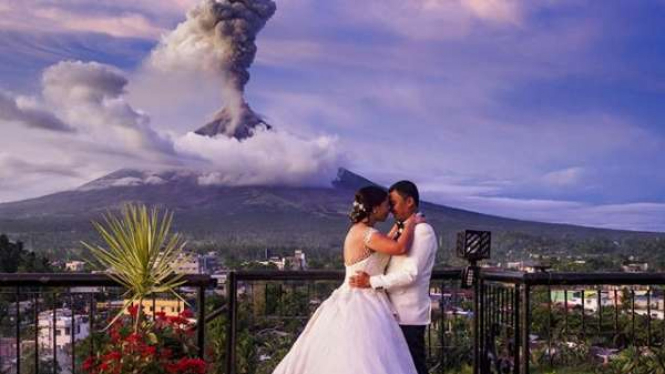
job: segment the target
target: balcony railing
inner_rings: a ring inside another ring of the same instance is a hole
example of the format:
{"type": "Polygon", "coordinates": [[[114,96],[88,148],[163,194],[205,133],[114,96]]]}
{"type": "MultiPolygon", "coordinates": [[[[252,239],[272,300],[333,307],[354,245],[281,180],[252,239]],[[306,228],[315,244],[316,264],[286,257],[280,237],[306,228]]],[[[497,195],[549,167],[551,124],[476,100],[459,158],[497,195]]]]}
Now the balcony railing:
{"type": "MultiPolygon", "coordinates": [[[[503,271],[481,271],[476,288],[478,301],[478,339],[475,343],[475,372],[486,373],[510,372],[515,373],[529,373],[532,368],[540,371],[563,366],[577,366],[576,372],[585,372],[583,368],[592,359],[598,360],[597,364],[605,366],[622,351],[629,347],[653,349],[665,349],[665,303],[663,303],[664,273],[565,273],[549,272],[527,273],[503,271]],[[636,302],[640,293],[644,302],[636,302]]],[[[638,356],[648,355],[650,351],[640,350],[638,356]]]]}
{"type": "MultiPolygon", "coordinates": [[[[477,373],[518,373],[541,372],[552,368],[577,366],[578,372],[594,358],[599,365],[605,365],[631,346],[646,355],[650,350],[665,349],[665,273],[529,273],[481,269],[471,289],[460,288],[460,269],[434,271],[431,286],[433,317],[426,336],[430,373],[456,372],[468,365],[477,373]]],[[[271,352],[269,346],[244,346],[242,339],[249,335],[283,337],[283,347],[289,347],[316,308],[344,278],[343,271],[229,271],[227,276],[222,307],[214,309],[206,297],[215,287],[215,280],[205,275],[188,275],[183,289],[195,299],[197,338],[200,356],[215,361],[217,372],[230,374],[262,371],[270,372],[284,353],[271,352]],[[223,345],[215,345],[216,352],[206,353],[211,343],[208,328],[215,323],[222,323],[223,345]],[[256,362],[249,366],[247,357],[254,357],[256,362]]],[[[0,274],[0,293],[8,306],[0,312],[0,321],[6,321],[0,328],[0,372],[7,368],[16,373],[33,372],[21,368],[25,344],[35,344],[34,373],[38,373],[45,355],[52,361],[54,373],[58,364],[66,364],[72,373],[79,372],[75,359],[77,351],[95,352],[94,341],[84,346],[75,339],[76,318],[70,318],[70,346],[65,363],[53,332],[48,351],[40,350],[40,314],[49,314],[51,329],[56,327],[55,318],[59,311],[69,308],[72,316],[86,316],[92,334],[105,316],[98,310],[100,302],[117,299],[123,290],[108,276],[93,274],[0,274]]]]}
{"type": "MultiPolygon", "coordinates": [[[[43,363],[42,357],[50,355],[53,372],[63,363],[58,337],[69,336],[69,359],[65,366],[72,373],[77,373],[76,356],[77,349],[88,349],[91,355],[94,351],[94,339],[89,339],[89,347],[79,347],[77,343],[77,333],[82,327],[88,330],[88,336],[93,336],[96,326],[103,325],[106,321],[101,320],[98,309],[99,303],[111,300],[122,300],[120,295],[124,292],[114,280],[103,274],[56,273],[48,274],[23,274],[0,274],[0,293],[7,307],[0,311],[0,322],[8,316],[13,327],[0,326],[0,373],[5,373],[7,368],[14,373],[22,373],[22,348],[26,342],[33,345],[34,372],[38,374],[43,363]],[[63,326],[65,333],[58,335],[59,320],[58,315],[68,317],[69,326],[63,326]],[[14,341],[13,348],[1,343],[10,337],[1,335],[13,329],[14,341]],[[33,329],[31,339],[26,337],[26,331],[31,325],[33,329]],[[49,325],[49,331],[44,332],[39,323],[49,325]],[[47,314],[51,317],[46,322],[42,317],[47,314]],[[3,353],[12,352],[13,358],[8,357],[3,353]],[[39,348],[48,345],[48,352],[39,348]],[[69,316],[64,315],[66,309],[69,316]]],[[[196,329],[199,356],[203,358],[205,342],[205,325],[197,322],[206,320],[206,289],[216,286],[216,280],[206,275],[185,275],[183,289],[195,290],[197,320],[196,329]]],[[[157,297],[153,295],[152,302],[154,312],[157,297]]]]}
{"type": "MultiPolygon", "coordinates": [[[[344,271],[233,271],[228,274],[227,283],[227,294],[228,306],[226,310],[228,323],[225,365],[227,374],[238,373],[236,349],[238,345],[237,337],[238,333],[239,304],[251,304],[247,313],[254,317],[267,318],[274,321],[282,319],[298,320],[302,328],[318,304],[310,305],[298,305],[294,308],[285,310],[293,300],[293,296],[302,293],[300,299],[309,302],[323,300],[344,278],[344,271]],[[322,293],[315,293],[315,284],[328,283],[328,288],[322,293]],[[270,294],[278,299],[273,302],[280,308],[270,308],[267,298],[270,294]],[[262,299],[262,305],[257,307],[256,298],[262,299]]],[[[466,299],[470,306],[472,294],[460,288],[461,270],[455,269],[433,271],[430,291],[438,297],[433,311],[432,322],[426,333],[428,360],[432,367],[445,367],[447,354],[452,348],[459,348],[470,361],[472,349],[471,345],[464,347],[462,336],[454,331],[446,332],[446,319],[455,318],[470,320],[470,315],[454,309],[466,299]]],[[[470,337],[471,332],[468,328],[464,333],[470,337]]],[[[260,318],[252,318],[253,322],[260,318]]],[[[273,365],[279,360],[273,360],[273,365]]],[[[296,338],[294,333],[292,340],[296,338]]]]}

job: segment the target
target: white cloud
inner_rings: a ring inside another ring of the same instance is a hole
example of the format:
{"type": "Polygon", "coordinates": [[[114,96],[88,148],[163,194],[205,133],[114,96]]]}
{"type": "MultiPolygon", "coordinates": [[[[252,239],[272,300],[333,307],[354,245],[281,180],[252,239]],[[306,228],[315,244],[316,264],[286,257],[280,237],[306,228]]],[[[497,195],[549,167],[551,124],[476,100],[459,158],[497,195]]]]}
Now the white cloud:
{"type": "MultiPolygon", "coordinates": [[[[11,201],[28,197],[38,196],[45,191],[62,190],[73,184],[83,182],[87,176],[79,172],[85,167],[82,163],[71,160],[66,156],[56,162],[47,157],[37,158],[27,161],[26,152],[0,152],[0,202],[11,201]]],[[[4,145],[4,151],[12,151],[12,144],[4,145]]],[[[25,149],[24,144],[20,149],[25,149]]]]}
{"type": "Polygon", "coordinates": [[[6,183],[11,181],[12,178],[19,177],[22,175],[31,174],[36,174],[45,173],[53,175],[75,177],[79,175],[76,171],[71,169],[73,165],[65,163],[54,163],[50,162],[32,163],[20,158],[15,157],[3,152],[0,155],[0,180],[6,183]]]}
{"type": "Polygon", "coordinates": [[[443,188],[441,192],[429,191],[423,191],[423,199],[446,205],[487,214],[524,220],[578,225],[610,229],[665,232],[665,204],[648,202],[609,204],[596,204],[566,200],[536,199],[494,196],[472,195],[479,189],[472,185],[450,193],[443,188]]]}
{"type": "Polygon", "coordinates": [[[547,173],[543,177],[543,181],[549,185],[560,186],[571,186],[579,183],[584,174],[584,168],[580,167],[573,167],[565,169],[555,171],[547,173]]]}
{"type": "Polygon", "coordinates": [[[416,40],[442,40],[459,39],[465,37],[484,24],[488,26],[513,27],[520,24],[524,16],[525,2],[516,0],[424,0],[402,1],[398,0],[368,1],[359,2],[350,0],[345,0],[342,8],[346,17],[357,23],[368,23],[375,27],[387,29],[399,35],[416,40]]]}
{"type": "Polygon", "coordinates": [[[56,30],[82,32],[90,32],[101,33],[116,37],[130,37],[150,39],[157,39],[165,30],[152,23],[146,16],[136,13],[131,13],[114,16],[102,15],[104,16],[85,16],[54,7],[37,9],[34,14],[40,23],[50,23],[50,27],[56,30]]]}
{"type": "Polygon", "coordinates": [[[204,172],[198,180],[201,185],[329,185],[340,165],[341,158],[335,137],[301,138],[282,131],[259,131],[252,137],[242,141],[222,136],[210,138],[190,133],[176,140],[176,146],[179,152],[197,156],[206,161],[194,167],[204,172]]]}
{"type": "MultiPolygon", "coordinates": [[[[62,32],[99,33],[117,37],[128,37],[150,39],[156,39],[164,32],[164,28],[156,24],[141,11],[123,11],[119,13],[115,11],[100,11],[93,6],[79,5],[71,3],[47,3],[35,1],[23,1],[21,2],[11,2],[0,9],[0,30],[15,30],[32,33],[37,32],[62,32]]],[[[119,6],[110,1],[107,5],[119,6]]],[[[94,4],[103,9],[104,4],[94,4]]]]}
{"type": "MultiPolygon", "coordinates": [[[[505,23],[520,24],[522,17],[522,2],[518,0],[461,0],[462,5],[470,10],[478,17],[485,20],[489,20],[497,22],[505,23]]],[[[430,0],[431,2],[439,3],[442,1],[430,0]]]]}

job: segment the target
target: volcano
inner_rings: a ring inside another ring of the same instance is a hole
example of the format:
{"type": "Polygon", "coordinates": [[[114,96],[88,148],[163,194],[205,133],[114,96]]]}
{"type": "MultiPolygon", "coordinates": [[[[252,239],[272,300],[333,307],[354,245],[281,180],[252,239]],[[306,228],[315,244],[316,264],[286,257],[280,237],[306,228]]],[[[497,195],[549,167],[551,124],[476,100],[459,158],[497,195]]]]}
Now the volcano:
{"type": "MultiPolygon", "coordinates": [[[[14,240],[22,240],[29,249],[56,252],[80,248],[80,241],[96,241],[98,237],[90,222],[102,220],[102,213],[115,212],[126,203],[140,203],[174,211],[174,228],[185,235],[190,245],[206,245],[221,250],[233,251],[254,250],[258,248],[300,248],[334,254],[339,249],[349,225],[348,215],[356,188],[376,183],[362,176],[342,168],[329,186],[312,187],[278,186],[222,186],[200,185],[196,171],[168,171],[156,173],[129,169],[119,170],[74,189],[27,200],[0,204],[0,233],[6,233],[14,240]]],[[[527,256],[533,242],[541,246],[545,237],[550,244],[560,242],[563,251],[569,241],[590,238],[600,238],[620,241],[631,237],[661,237],[662,234],[609,230],[560,224],[552,224],[498,217],[431,203],[423,202],[421,208],[439,236],[439,243],[446,253],[453,253],[455,233],[466,228],[493,231],[493,258],[527,256]],[[514,252],[516,242],[523,252],[514,252]]]]}
{"type": "Polygon", "coordinates": [[[234,116],[233,111],[226,107],[215,115],[214,119],[202,127],[195,131],[196,134],[210,137],[214,137],[220,134],[240,140],[244,140],[250,137],[259,129],[271,130],[273,128],[267,123],[257,114],[252,110],[246,102],[243,102],[241,106],[238,110],[237,116],[234,116]]]}

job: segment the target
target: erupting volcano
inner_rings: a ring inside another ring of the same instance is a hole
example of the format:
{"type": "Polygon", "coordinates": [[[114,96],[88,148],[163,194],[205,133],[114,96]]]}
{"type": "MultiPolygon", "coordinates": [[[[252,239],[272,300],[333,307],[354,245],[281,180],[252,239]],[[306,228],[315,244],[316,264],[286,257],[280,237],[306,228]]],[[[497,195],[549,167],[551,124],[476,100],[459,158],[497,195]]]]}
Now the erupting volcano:
{"type": "Polygon", "coordinates": [[[221,134],[242,140],[248,138],[257,130],[271,128],[261,117],[251,110],[244,98],[244,89],[250,78],[248,70],[254,60],[257,50],[255,42],[257,34],[276,11],[275,1],[270,0],[206,0],[186,14],[188,18],[171,33],[164,38],[158,48],[152,53],[151,60],[153,65],[164,70],[201,70],[212,73],[217,77],[221,78],[224,107],[216,113],[211,122],[196,131],[196,134],[213,137],[221,134]]]}
{"type": "Polygon", "coordinates": [[[215,115],[214,119],[194,132],[197,134],[212,137],[221,134],[241,140],[251,137],[256,129],[270,130],[272,127],[263,120],[260,116],[253,112],[247,103],[243,102],[240,113],[235,115],[227,106],[215,115]]]}

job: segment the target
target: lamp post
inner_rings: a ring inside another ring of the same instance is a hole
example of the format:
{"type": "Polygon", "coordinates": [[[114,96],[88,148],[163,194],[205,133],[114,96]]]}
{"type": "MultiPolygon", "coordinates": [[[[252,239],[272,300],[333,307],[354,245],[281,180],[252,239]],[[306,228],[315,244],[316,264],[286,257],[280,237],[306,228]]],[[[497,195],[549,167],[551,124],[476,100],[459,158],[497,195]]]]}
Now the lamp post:
{"type": "Polygon", "coordinates": [[[464,230],[457,233],[457,256],[464,259],[469,262],[469,266],[463,271],[462,278],[462,287],[467,288],[471,287],[477,277],[478,267],[477,262],[481,260],[490,258],[491,240],[491,231],[464,230]]]}
{"type": "Polygon", "coordinates": [[[474,357],[473,355],[474,367],[474,374],[482,373],[481,366],[485,367],[483,358],[482,352],[483,338],[481,333],[484,328],[481,316],[484,308],[483,302],[482,289],[478,276],[479,268],[477,263],[481,260],[490,258],[491,238],[491,232],[487,231],[465,230],[457,233],[457,255],[462,258],[467,260],[469,265],[462,273],[461,288],[470,288],[472,285],[474,289],[473,303],[474,307],[473,315],[474,357]]]}

